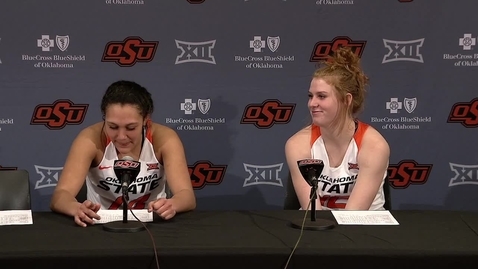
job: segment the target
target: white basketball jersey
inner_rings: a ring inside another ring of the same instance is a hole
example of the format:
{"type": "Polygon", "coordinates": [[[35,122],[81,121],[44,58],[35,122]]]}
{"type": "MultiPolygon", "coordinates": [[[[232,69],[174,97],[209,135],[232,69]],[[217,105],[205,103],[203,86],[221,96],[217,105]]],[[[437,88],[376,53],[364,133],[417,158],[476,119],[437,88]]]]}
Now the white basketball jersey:
{"type": "MultiPolygon", "coordinates": [[[[324,168],[320,176],[317,193],[321,205],[323,209],[336,210],[344,209],[352,192],[355,185],[359,170],[357,159],[361,141],[364,134],[369,125],[361,122],[357,122],[358,126],[353,138],[350,143],[341,164],[337,167],[330,167],[329,161],[324,142],[321,136],[319,127],[313,125],[311,136],[311,154],[312,158],[322,160],[324,164],[324,168]]],[[[369,210],[382,210],[385,202],[383,190],[384,180],[383,180],[369,210]]],[[[383,179],[386,177],[387,172],[385,171],[383,179]]]]}
{"type": "MultiPolygon", "coordinates": [[[[156,158],[152,142],[152,136],[148,127],[143,144],[139,160],[141,164],[141,169],[139,175],[130,185],[128,189],[129,202],[128,207],[132,209],[142,209],[147,208],[148,203],[157,199],[166,197],[165,188],[165,176],[163,167],[156,158]]],[[[118,158],[114,144],[107,138],[107,144],[103,158],[98,166],[90,169],[86,180],[87,188],[87,199],[95,203],[101,204],[101,209],[122,209],[123,200],[122,199],[122,192],[120,180],[116,176],[113,169],[114,161],[119,159],[118,158]]]]}

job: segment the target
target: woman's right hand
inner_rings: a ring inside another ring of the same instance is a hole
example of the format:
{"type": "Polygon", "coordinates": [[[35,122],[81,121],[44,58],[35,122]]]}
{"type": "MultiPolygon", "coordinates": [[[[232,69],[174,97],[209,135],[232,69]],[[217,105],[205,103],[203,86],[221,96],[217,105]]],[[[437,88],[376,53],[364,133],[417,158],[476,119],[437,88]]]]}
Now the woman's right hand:
{"type": "Polygon", "coordinates": [[[83,227],[87,227],[88,224],[93,225],[94,223],[94,219],[100,220],[100,216],[97,213],[101,206],[100,204],[95,204],[89,200],[85,200],[78,208],[76,213],[75,214],[74,219],[76,224],[83,227]]]}

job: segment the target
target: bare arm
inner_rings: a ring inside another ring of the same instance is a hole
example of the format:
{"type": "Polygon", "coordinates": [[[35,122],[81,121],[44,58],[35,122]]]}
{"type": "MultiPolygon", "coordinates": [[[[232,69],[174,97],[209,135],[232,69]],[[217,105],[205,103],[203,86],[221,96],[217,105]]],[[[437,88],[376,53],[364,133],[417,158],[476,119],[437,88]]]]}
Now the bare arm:
{"type": "Polygon", "coordinates": [[[68,155],[59,180],[51,199],[50,207],[52,211],[62,213],[74,217],[81,204],[75,198],[85,181],[89,169],[96,153],[96,146],[93,141],[89,138],[91,131],[90,129],[85,129],[77,136],[73,142],[68,155]]]}
{"type": "MultiPolygon", "coordinates": [[[[310,192],[311,188],[303,177],[299,170],[298,166],[297,161],[304,159],[311,158],[310,142],[310,129],[307,128],[300,131],[287,140],[285,147],[286,158],[289,169],[292,179],[293,185],[301,206],[301,208],[305,210],[309,204],[310,198],[310,192]]],[[[321,210],[320,203],[316,203],[316,209],[321,210]]]]}
{"type": "Polygon", "coordinates": [[[348,210],[369,210],[370,207],[381,185],[383,178],[388,166],[390,151],[388,143],[386,141],[376,130],[369,127],[364,135],[361,148],[358,155],[357,159],[359,167],[359,172],[356,182],[345,209],[348,210]]]}
{"type": "Polygon", "coordinates": [[[166,176],[167,183],[173,194],[171,200],[173,208],[176,212],[181,212],[193,210],[196,206],[196,200],[189,174],[185,155],[183,145],[177,134],[171,129],[162,127],[161,131],[163,136],[161,146],[161,154],[166,176]]]}

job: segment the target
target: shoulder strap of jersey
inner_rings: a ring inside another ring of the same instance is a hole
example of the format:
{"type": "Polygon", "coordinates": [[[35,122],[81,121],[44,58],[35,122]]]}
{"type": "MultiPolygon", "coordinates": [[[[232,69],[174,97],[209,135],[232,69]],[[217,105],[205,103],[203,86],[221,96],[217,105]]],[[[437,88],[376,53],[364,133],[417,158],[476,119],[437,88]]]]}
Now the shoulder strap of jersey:
{"type": "Polygon", "coordinates": [[[358,149],[359,150],[360,150],[361,144],[365,131],[368,129],[369,125],[360,121],[356,121],[357,127],[357,129],[354,135],[354,139],[357,145],[358,149]]]}
{"type": "Polygon", "coordinates": [[[312,147],[315,142],[320,136],[321,135],[320,128],[317,126],[313,124],[311,126],[311,132],[310,145],[311,149],[312,147]]]}

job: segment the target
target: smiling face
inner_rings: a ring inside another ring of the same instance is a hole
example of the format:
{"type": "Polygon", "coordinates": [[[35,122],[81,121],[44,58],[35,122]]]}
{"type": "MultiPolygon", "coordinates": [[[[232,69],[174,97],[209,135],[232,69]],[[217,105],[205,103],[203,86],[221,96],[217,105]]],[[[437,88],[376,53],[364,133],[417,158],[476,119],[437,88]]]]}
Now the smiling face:
{"type": "Polygon", "coordinates": [[[140,149],[143,137],[143,127],[145,124],[146,120],[140,113],[140,112],[136,106],[128,104],[120,105],[122,104],[112,104],[107,106],[105,116],[105,125],[104,129],[106,134],[111,140],[119,153],[123,155],[138,152],[142,149],[140,149]]]}
{"type": "Polygon", "coordinates": [[[313,78],[310,85],[309,92],[309,98],[308,105],[309,109],[312,119],[313,124],[322,127],[327,127],[332,125],[337,116],[339,110],[339,106],[338,102],[335,87],[327,83],[324,79],[320,78],[313,78]]]}

